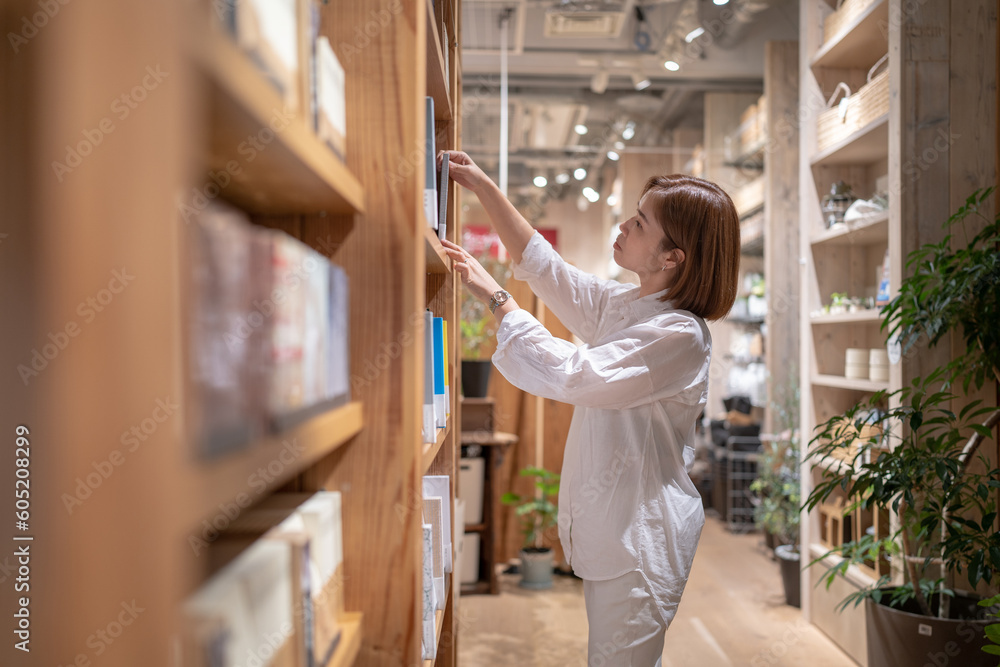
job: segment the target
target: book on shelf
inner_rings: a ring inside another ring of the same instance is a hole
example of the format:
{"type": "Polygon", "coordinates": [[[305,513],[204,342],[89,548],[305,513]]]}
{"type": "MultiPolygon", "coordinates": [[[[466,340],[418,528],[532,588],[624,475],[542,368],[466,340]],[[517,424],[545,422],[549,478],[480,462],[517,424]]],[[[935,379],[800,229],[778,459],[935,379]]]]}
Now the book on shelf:
{"type": "Polygon", "coordinates": [[[428,95],[425,105],[426,109],[425,138],[425,175],[424,206],[425,216],[429,227],[435,230],[439,229],[437,216],[438,212],[438,206],[436,180],[436,138],[434,112],[434,99],[428,95]]]}
{"type": "Polygon", "coordinates": [[[253,394],[245,389],[255,381],[261,361],[251,336],[240,336],[242,324],[253,310],[254,291],[251,264],[253,230],[246,216],[236,209],[219,203],[213,203],[198,215],[190,227],[187,246],[188,339],[189,343],[188,372],[193,399],[200,408],[193,411],[191,425],[199,455],[209,458],[241,448],[260,434],[264,424],[258,417],[253,394]]]}
{"type": "Polygon", "coordinates": [[[273,662],[295,660],[301,657],[297,650],[295,632],[296,615],[295,607],[302,599],[301,583],[294,578],[296,548],[293,542],[283,539],[263,539],[255,542],[187,599],[183,606],[185,635],[181,642],[183,655],[182,664],[195,664],[210,667],[228,667],[246,663],[251,659],[262,654],[274,656],[273,662]]]}
{"type": "Polygon", "coordinates": [[[316,79],[315,95],[316,101],[316,131],[318,136],[329,144],[341,159],[345,159],[346,123],[346,80],[345,73],[331,46],[328,38],[324,36],[317,39],[315,43],[315,57],[316,79]]]}
{"type": "Polygon", "coordinates": [[[442,535],[443,555],[443,567],[445,572],[452,572],[453,533],[450,498],[450,478],[446,475],[424,475],[422,482],[422,490],[424,498],[438,497],[443,499],[442,511],[443,515],[443,531],[442,535]]]}
{"type": "Polygon", "coordinates": [[[422,555],[422,614],[421,629],[422,659],[436,659],[436,640],[435,615],[436,604],[433,571],[433,532],[431,524],[422,524],[422,555]]]}
{"type": "Polygon", "coordinates": [[[442,156],[441,168],[437,170],[438,176],[439,209],[438,210],[438,237],[441,241],[447,238],[447,216],[449,185],[449,174],[450,166],[449,155],[446,151],[442,156]]]}
{"type": "Polygon", "coordinates": [[[220,202],[213,202],[195,217],[188,236],[185,291],[189,318],[187,366],[193,399],[191,434],[201,457],[210,458],[242,447],[267,431],[279,431],[350,400],[348,335],[349,299],[346,273],[315,250],[284,233],[252,225],[246,213],[220,202]]]}
{"type": "Polygon", "coordinates": [[[445,363],[445,354],[443,338],[443,317],[434,317],[432,321],[433,325],[433,357],[431,361],[433,365],[433,381],[435,408],[435,422],[437,428],[442,429],[447,426],[447,405],[445,391],[444,369],[445,363]]]}
{"type": "Polygon", "coordinates": [[[444,501],[441,497],[423,497],[423,521],[432,526],[432,560],[436,609],[443,610],[446,602],[445,595],[443,528],[443,510],[442,506],[444,501]]]}
{"type": "Polygon", "coordinates": [[[299,60],[298,0],[229,0],[219,3],[222,8],[222,24],[228,27],[238,46],[249,55],[260,70],[277,88],[282,94],[284,104],[289,111],[296,112],[300,107],[298,78],[301,64],[299,60]]]}
{"type": "Polygon", "coordinates": [[[448,324],[446,319],[442,324],[442,330],[444,357],[444,362],[443,366],[444,374],[444,387],[445,397],[446,419],[451,417],[450,407],[451,405],[450,395],[449,372],[448,353],[449,349],[448,342],[448,324]]]}
{"type": "Polygon", "coordinates": [[[301,493],[278,493],[266,498],[234,519],[209,550],[210,568],[223,567],[262,539],[284,539],[301,542],[297,557],[302,558],[301,568],[293,573],[300,585],[302,597],[294,612],[302,618],[302,626],[295,634],[302,639],[302,650],[308,665],[324,665],[339,643],[341,635],[340,620],[343,613],[343,554],[340,492],[321,491],[313,494],[301,493]]]}
{"type": "Polygon", "coordinates": [[[434,363],[433,316],[430,310],[426,310],[424,314],[424,391],[422,436],[424,443],[431,444],[435,443],[437,438],[435,408],[434,385],[434,363]]]}

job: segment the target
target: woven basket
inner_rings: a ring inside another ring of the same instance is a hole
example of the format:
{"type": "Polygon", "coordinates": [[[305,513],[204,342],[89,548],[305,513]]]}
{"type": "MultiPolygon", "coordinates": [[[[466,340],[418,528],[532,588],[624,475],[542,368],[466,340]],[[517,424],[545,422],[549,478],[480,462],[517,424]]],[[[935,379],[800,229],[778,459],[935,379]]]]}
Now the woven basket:
{"type": "Polygon", "coordinates": [[[842,0],[838,5],[838,9],[826,17],[823,27],[824,33],[824,43],[828,42],[840,32],[845,27],[850,24],[870,6],[879,0],[842,0]]]}
{"type": "Polygon", "coordinates": [[[853,95],[846,83],[840,83],[828,102],[829,109],[820,113],[817,119],[817,150],[823,151],[850,136],[887,112],[889,108],[889,74],[887,68],[876,74],[877,70],[888,63],[888,54],[877,62],[868,72],[868,82],[853,95]],[[845,101],[840,102],[845,108],[843,114],[840,105],[834,106],[841,92],[846,94],[845,101]]]}

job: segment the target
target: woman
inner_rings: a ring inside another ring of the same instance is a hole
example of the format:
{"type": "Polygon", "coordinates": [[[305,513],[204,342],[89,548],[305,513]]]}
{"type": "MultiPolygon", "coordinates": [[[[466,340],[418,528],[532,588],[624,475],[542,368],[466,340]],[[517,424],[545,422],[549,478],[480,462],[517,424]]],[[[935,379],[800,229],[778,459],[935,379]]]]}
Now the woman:
{"type": "Polygon", "coordinates": [[[646,184],[634,215],[619,225],[620,234],[613,246],[615,262],[639,275],[639,287],[599,279],[565,263],[464,152],[449,152],[451,178],[477,195],[514,263],[514,276],[526,282],[568,329],[585,343],[580,347],[555,337],[518,305],[464,249],[446,241],[445,248],[471,294],[489,303],[499,324],[494,364],[511,383],[528,393],[576,405],[565,449],[559,499],[559,534],[566,559],[583,581],[589,625],[588,665],[660,666],[665,631],[677,610],[705,520],[700,496],[685,470],[693,462],[695,422],[706,403],[712,340],[704,321],[724,317],[735,300],[740,246],[738,216],[731,200],[715,183],[680,175],[651,177],[646,184]]]}

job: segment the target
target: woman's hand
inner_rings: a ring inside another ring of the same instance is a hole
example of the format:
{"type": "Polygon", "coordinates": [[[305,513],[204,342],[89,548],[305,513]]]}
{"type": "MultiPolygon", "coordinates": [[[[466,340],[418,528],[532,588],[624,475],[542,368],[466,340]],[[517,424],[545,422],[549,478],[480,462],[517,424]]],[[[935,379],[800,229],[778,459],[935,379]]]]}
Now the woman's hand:
{"type": "Polygon", "coordinates": [[[447,240],[442,240],[445,251],[451,259],[455,262],[454,267],[461,277],[462,281],[474,297],[484,302],[488,303],[495,292],[502,289],[489,272],[469,253],[459,246],[447,240]]]}
{"type": "Polygon", "coordinates": [[[443,158],[443,153],[447,152],[449,157],[449,177],[460,185],[476,193],[484,186],[492,182],[464,151],[440,151],[437,156],[438,164],[443,158]]]}

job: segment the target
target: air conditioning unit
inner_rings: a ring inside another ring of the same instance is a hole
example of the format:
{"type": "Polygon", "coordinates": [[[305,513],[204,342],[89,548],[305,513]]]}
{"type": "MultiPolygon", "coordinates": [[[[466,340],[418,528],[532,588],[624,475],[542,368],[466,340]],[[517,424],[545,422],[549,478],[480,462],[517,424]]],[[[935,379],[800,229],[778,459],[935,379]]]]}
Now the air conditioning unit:
{"type": "Polygon", "coordinates": [[[619,38],[626,19],[625,6],[621,4],[603,3],[591,3],[562,3],[546,11],[544,30],[544,37],[592,38],[619,38]]]}

